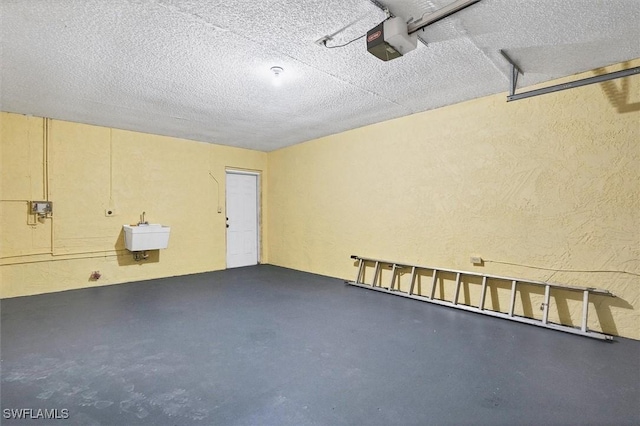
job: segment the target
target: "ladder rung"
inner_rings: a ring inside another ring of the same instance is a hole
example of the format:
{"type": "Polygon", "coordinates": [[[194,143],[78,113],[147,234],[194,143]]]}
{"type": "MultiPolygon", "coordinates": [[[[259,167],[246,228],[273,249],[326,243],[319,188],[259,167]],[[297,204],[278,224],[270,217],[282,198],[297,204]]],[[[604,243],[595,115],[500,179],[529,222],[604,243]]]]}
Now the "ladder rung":
{"type": "Polygon", "coordinates": [[[460,288],[461,282],[461,275],[462,274],[458,273],[456,275],[456,286],[454,298],[453,303],[455,305],[457,305],[458,301],[460,288]]]}
{"type": "Polygon", "coordinates": [[[582,322],[581,329],[583,332],[587,332],[588,310],[589,296],[589,292],[590,291],[586,290],[583,293],[583,303],[582,322]]]}
{"type": "Polygon", "coordinates": [[[431,287],[430,292],[430,299],[434,299],[435,294],[435,290],[437,281],[437,274],[438,270],[433,270],[433,274],[431,287]]]}
{"type": "Polygon", "coordinates": [[[380,262],[376,260],[375,265],[373,280],[372,285],[374,288],[376,285],[376,281],[378,277],[380,270],[380,262]]]}
{"type": "Polygon", "coordinates": [[[411,276],[410,280],[410,284],[409,295],[413,294],[414,287],[416,278],[416,267],[414,266],[412,266],[411,276]]]}
{"type": "Polygon", "coordinates": [[[550,296],[550,286],[548,285],[546,286],[545,287],[545,292],[543,308],[543,316],[542,323],[547,325],[548,321],[549,310],[550,296]]]}
{"type": "Polygon", "coordinates": [[[392,267],[391,276],[391,281],[388,288],[389,288],[390,291],[393,291],[395,286],[395,280],[397,265],[394,263],[392,267]]]}
{"type": "Polygon", "coordinates": [[[509,316],[513,317],[514,313],[516,296],[516,289],[517,281],[513,279],[512,284],[512,289],[509,313],[509,316]]]}
{"type": "Polygon", "coordinates": [[[481,311],[484,310],[485,301],[487,284],[487,277],[485,276],[482,281],[481,297],[480,299],[479,308],[481,311]]]}
{"type": "Polygon", "coordinates": [[[361,283],[363,278],[362,276],[364,271],[364,260],[360,259],[358,259],[358,270],[356,280],[356,282],[361,283]]]}

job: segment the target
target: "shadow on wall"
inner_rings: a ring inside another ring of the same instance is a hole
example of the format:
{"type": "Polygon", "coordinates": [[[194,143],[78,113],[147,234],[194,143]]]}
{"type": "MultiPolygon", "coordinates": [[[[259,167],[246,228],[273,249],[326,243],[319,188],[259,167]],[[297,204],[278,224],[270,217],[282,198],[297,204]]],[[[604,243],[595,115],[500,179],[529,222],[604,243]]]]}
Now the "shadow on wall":
{"type": "Polygon", "coordinates": [[[602,327],[604,333],[615,335],[619,335],[611,310],[612,307],[626,309],[633,309],[632,305],[626,301],[618,297],[614,297],[598,296],[595,305],[595,310],[599,323],[602,327]]]}
{"type": "MultiPolygon", "coordinates": [[[[600,327],[605,334],[618,335],[618,331],[612,313],[612,308],[633,309],[632,305],[619,297],[615,297],[593,294],[590,297],[590,305],[594,308],[600,327]]],[[[561,291],[555,290],[552,297],[553,305],[557,310],[558,318],[562,324],[575,327],[579,327],[579,322],[574,321],[571,314],[570,303],[578,306],[582,304],[582,293],[571,291],[561,291]]],[[[588,312],[593,313],[591,309],[588,312]]]]}
{"type": "MultiPolygon", "coordinates": [[[[630,91],[629,77],[628,77],[617,80],[608,81],[600,83],[600,86],[612,106],[620,113],[627,113],[640,111],[640,102],[629,103],[630,91]]],[[[594,72],[597,76],[607,74],[606,68],[595,69],[594,72]]],[[[631,64],[628,62],[623,63],[624,69],[629,68],[631,64]]]]}
{"type": "MultiPolygon", "coordinates": [[[[583,291],[572,291],[555,288],[551,291],[549,307],[549,322],[555,323],[570,327],[579,328],[582,320],[583,291]]],[[[456,274],[440,270],[434,281],[433,271],[428,269],[416,270],[412,294],[449,302],[453,302],[455,298],[456,274]]],[[[408,294],[411,287],[411,268],[397,267],[394,277],[390,268],[392,264],[381,262],[377,271],[373,262],[366,262],[358,282],[388,289],[394,282],[394,289],[408,294]]],[[[619,335],[611,309],[634,309],[631,304],[621,298],[591,293],[589,300],[590,304],[589,315],[591,322],[596,322],[604,334],[619,335]]],[[[514,307],[514,315],[539,320],[543,318],[545,290],[543,286],[518,282],[514,307]]],[[[508,313],[511,304],[512,282],[506,279],[488,278],[484,306],[486,310],[508,313]]],[[[457,303],[478,308],[482,303],[481,298],[483,277],[467,275],[461,277],[457,303]]],[[[353,266],[359,267],[356,261],[353,266]]]]}
{"type": "Polygon", "coordinates": [[[125,240],[124,231],[122,228],[114,245],[115,250],[119,252],[125,251],[125,255],[118,256],[117,260],[119,266],[143,265],[147,263],[159,263],[160,257],[160,250],[149,250],[146,252],[149,257],[136,261],[134,253],[127,250],[125,246],[125,240]]]}

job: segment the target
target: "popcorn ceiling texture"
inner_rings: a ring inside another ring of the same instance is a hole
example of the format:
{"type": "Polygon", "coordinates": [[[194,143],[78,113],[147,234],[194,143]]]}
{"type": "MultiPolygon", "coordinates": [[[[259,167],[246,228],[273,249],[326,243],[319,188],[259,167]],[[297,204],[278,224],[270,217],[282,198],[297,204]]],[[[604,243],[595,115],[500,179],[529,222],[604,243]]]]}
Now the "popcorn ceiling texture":
{"type": "MultiPolygon", "coordinates": [[[[267,151],[389,119],[508,90],[508,67],[498,50],[505,49],[525,72],[520,85],[525,86],[619,62],[640,57],[640,6],[637,1],[573,2],[485,0],[421,32],[419,36],[429,44],[386,64],[368,53],[363,39],[340,49],[324,49],[313,42],[343,29],[328,45],[341,44],[358,37],[385,18],[382,11],[366,0],[264,1],[127,0],[101,1],[57,1],[7,0],[1,4],[2,35],[1,110],[267,151]],[[285,69],[283,87],[272,87],[269,67],[278,65],[285,69]]],[[[415,19],[447,4],[450,0],[383,0],[394,15],[415,19]]]]}

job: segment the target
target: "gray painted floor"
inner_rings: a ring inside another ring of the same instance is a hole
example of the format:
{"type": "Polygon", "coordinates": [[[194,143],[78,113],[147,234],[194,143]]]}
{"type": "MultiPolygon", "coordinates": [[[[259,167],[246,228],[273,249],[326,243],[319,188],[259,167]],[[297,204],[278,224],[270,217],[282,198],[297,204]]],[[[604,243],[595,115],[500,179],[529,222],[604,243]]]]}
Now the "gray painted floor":
{"type": "Polygon", "coordinates": [[[33,408],[68,410],[68,420],[2,420],[3,425],[300,425],[578,424],[640,424],[640,342],[622,339],[609,343],[346,286],[340,280],[269,266],[247,268],[7,300],[2,300],[2,409],[33,408]]]}

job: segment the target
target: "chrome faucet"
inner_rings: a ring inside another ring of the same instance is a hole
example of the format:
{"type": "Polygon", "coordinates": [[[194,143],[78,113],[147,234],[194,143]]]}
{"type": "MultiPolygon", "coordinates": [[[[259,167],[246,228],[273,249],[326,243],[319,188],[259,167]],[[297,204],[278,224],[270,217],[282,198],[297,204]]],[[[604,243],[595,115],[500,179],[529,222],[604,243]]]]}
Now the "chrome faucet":
{"type": "Polygon", "coordinates": [[[145,214],[147,213],[143,211],[140,217],[140,222],[139,220],[138,225],[148,225],[148,223],[145,219],[145,214]]]}

